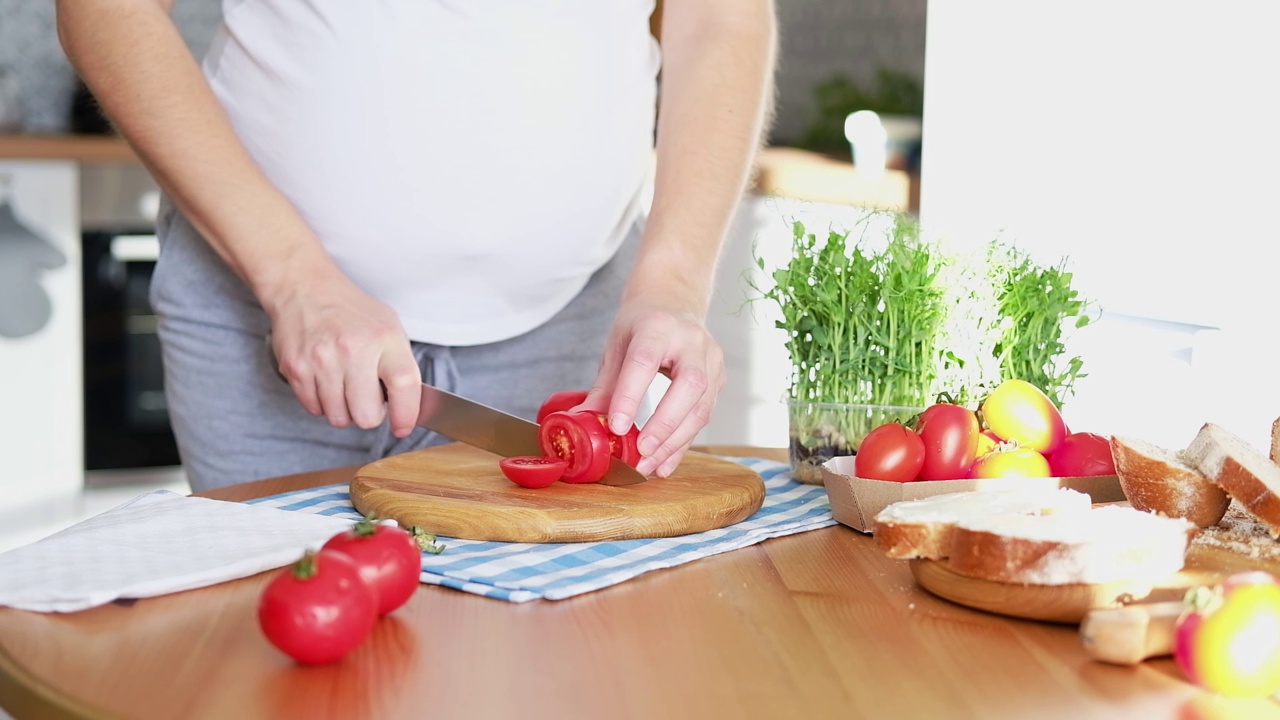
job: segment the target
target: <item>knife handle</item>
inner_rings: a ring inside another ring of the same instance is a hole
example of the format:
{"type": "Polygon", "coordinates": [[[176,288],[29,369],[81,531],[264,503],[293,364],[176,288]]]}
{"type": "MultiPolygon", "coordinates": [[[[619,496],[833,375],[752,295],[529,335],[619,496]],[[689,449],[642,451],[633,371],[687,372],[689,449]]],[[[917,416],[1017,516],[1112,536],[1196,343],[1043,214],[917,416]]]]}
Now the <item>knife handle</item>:
{"type": "Polygon", "coordinates": [[[1082,621],[1079,632],[1086,653],[1094,659],[1114,664],[1135,665],[1149,658],[1171,655],[1174,651],[1176,622],[1186,607],[1180,600],[1151,603],[1139,603],[1121,607],[1091,610],[1082,621]]]}

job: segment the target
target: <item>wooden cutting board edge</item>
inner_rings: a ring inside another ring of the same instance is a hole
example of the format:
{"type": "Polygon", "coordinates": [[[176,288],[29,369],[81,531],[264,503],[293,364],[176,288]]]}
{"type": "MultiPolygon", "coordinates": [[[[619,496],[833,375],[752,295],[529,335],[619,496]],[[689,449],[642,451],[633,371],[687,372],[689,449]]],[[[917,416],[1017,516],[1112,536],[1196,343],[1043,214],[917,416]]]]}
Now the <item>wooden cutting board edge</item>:
{"type": "MultiPolygon", "coordinates": [[[[764,481],[758,474],[741,463],[690,450],[685,457],[694,462],[690,465],[722,464],[738,478],[738,485],[720,491],[725,494],[721,509],[711,513],[697,523],[685,517],[683,525],[673,529],[663,511],[680,505],[679,501],[628,506],[619,503],[616,512],[601,516],[598,510],[588,517],[575,508],[555,508],[546,489],[525,489],[512,486],[507,492],[530,501],[528,506],[491,508],[491,512],[506,514],[512,522],[503,524],[505,529],[486,531],[481,538],[465,520],[476,504],[468,500],[437,496],[430,510],[421,508],[386,512],[387,506],[394,506],[397,493],[375,485],[391,483],[411,483],[386,470],[388,462],[376,461],[358,469],[350,482],[350,495],[356,510],[364,515],[372,511],[407,526],[418,525],[427,531],[441,536],[502,542],[584,542],[620,539],[670,537],[726,527],[746,519],[762,508],[765,495],[764,481]],[[743,486],[740,480],[749,476],[755,481],[743,486]]],[[[638,486],[615,487],[585,484],[574,489],[578,492],[625,493],[638,486]]],[[[664,478],[652,478],[646,482],[664,482],[664,478]]]]}

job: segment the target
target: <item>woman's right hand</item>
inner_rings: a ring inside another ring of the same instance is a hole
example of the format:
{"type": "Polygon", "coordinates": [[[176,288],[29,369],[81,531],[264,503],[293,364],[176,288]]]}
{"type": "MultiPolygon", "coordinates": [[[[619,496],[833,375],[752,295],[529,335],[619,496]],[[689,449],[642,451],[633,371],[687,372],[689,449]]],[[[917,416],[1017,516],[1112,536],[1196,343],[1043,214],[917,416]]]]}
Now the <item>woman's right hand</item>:
{"type": "Polygon", "coordinates": [[[406,437],[416,425],[421,397],[421,374],[407,337],[394,310],[370,296],[335,270],[302,279],[281,297],[265,306],[272,321],[272,347],[282,374],[307,412],[324,417],[336,428],[352,424],[365,429],[376,427],[388,416],[395,437],[406,437]]]}

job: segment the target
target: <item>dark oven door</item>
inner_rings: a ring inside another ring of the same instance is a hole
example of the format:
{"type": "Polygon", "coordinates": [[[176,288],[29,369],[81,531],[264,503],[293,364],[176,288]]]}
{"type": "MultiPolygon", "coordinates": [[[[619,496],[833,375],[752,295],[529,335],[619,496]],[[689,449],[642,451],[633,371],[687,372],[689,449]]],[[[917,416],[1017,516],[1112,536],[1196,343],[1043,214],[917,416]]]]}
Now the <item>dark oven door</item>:
{"type": "Polygon", "coordinates": [[[87,231],[83,233],[85,426],[84,430],[86,470],[129,469],[180,465],[179,457],[170,424],[165,394],[161,352],[156,330],[156,319],[147,298],[158,249],[153,228],[142,228],[137,232],[87,231]]]}

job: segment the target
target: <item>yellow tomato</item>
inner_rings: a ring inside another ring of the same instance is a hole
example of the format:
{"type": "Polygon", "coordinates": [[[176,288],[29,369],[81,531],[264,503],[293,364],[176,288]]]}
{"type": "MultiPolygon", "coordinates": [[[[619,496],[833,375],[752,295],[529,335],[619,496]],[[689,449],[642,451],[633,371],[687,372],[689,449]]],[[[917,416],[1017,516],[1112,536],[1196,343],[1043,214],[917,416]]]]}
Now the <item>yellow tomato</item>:
{"type": "Polygon", "coordinates": [[[1045,393],[1031,383],[1017,379],[1003,381],[983,402],[981,411],[986,426],[1000,437],[1007,441],[1016,441],[1018,445],[1045,454],[1052,453],[1067,435],[1066,425],[1059,410],[1045,393]]]}
{"type": "Polygon", "coordinates": [[[1280,585],[1272,579],[1230,585],[1198,603],[1202,606],[1184,614],[1178,621],[1175,639],[1175,659],[1189,680],[1205,688],[1226,695],[1244,697],[1264,697],[1280,692],[1280,585]]]}
{"type": "Polygon", "coordinates": [[[1034,450],[1022,447],[1007,449],[999,449],[987,453],[976,460],[970,472],[970,478],[1029,477],[1050,477],[1050,470],[1048,462],[1044,456],[1034,450]]]}

